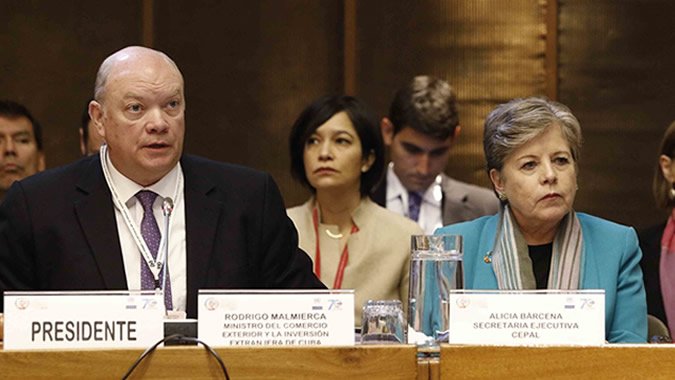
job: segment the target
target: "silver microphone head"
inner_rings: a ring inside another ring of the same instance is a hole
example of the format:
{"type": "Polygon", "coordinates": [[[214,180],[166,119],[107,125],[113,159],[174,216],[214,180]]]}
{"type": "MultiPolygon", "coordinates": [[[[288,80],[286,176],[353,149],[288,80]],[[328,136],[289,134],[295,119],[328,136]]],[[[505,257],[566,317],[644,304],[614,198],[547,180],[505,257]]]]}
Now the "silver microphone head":
{"type": "Polygon", "coordinates": [[[167,197],[163,199],[162,205],[162,209],[164,216],[170,216],[172,212],[174,207],[174,203],[170,197],[167,197]]]}

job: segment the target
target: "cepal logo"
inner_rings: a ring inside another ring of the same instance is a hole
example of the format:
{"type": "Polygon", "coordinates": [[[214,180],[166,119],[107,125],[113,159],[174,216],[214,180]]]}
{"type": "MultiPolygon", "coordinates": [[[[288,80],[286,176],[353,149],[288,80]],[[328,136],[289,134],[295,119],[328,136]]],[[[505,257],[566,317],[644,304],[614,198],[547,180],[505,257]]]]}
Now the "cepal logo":
{"type": "Polygon", "coordinates": [[[456,305],[461,309],[463,309],[469,306],[470,304],[470,299],[466,297],[459,297],[456,301],[456,305]]]}
{"type": "Polygon", "coordinates": [[[30,304],[29,300],[24,298],[19,298],[15,300],[15,305],[18,310],[25,310],[30,304]]]}
{"type": "Polygon", "coordinates": [[[218,308],[219,304],[218,300],[214,298],[210,297],[205,300],[205,308],[209,311],[213,311],[218,308]]]}

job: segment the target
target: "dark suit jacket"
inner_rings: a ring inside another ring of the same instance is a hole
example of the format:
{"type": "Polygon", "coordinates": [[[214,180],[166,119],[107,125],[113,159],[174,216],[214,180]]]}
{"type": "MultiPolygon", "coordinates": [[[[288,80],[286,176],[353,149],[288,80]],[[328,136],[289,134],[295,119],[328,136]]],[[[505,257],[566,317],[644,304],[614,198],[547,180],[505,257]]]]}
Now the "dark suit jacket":
{"type": "Polygon", "coordinates": [[[640,247],[643,254],[640,264],[642,269],[645,288],[646,292],[648,313],[655,316],[667,324],[667,320],[661,292],[660,277],[660,261],[661,239],[666,223],[664,223],[643,229],[638,231],[638,235],[640,247]]]}
{"type": "MultiPolygon", "coordinates": [[[[93,155],[66,166],[41,173],[13,184],[0,207],[0,290],[112,290],[127,289],[126,279],[111,194],[103,176],[99,156],[93,155]]],[[[309,257],[297,247],[297,233],[286,213],[280,192],[270,175],[257,171],[184,154],[181,160],[185,181],[185,205],[187,260],[187,312],[189,317],[197,317],[197,289],[325,288],[313,274],[309,257]]]]}
{"type": "MultiPolygon", "coordinates": [[[[500,202],[492,191],[485,188],[455,180],[442,173],[441,187],[443,196],[442,201],[442,217],[444,226],[460,222],[469,221],[482,216],[497,214],[500,202]]],[[[374,201],[381,206],[386,208],[386,197],[387,181],[385,176],[371,196],[374,201]]]]}

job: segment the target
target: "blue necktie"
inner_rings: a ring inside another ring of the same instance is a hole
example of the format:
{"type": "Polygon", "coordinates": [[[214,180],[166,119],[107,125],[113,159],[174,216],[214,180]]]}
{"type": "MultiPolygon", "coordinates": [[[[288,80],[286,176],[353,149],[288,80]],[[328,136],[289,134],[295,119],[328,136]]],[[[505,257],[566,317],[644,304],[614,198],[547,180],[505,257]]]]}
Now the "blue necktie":
{"type": "MultiPolygon", "coordinates": [[[[135,195],[140,202],[144,210],[144,214],[141,224],[141,234],[153,258],[156,260],[161,239],[161,235],[152,208],[154,202],[158,194],[151,191],[144,190],[139,192],[135,195]]],[[[145,260],[141,260],[141,290],[155,290],[155,285],[154,277],[145,260]]],[[[167,275],[165,293],[165,305],[167,310],[172,310],[172,302],[169,271],[167,267],[167,275]]],[[[160,285],[163,281],[163,270],[159,276],[160,285]]],[[[163,264],[168,266],[168,257],[167,262],[163,264]]]]}
{"type": "Polygon", "coordinates": [[[422,198],[420,194],[416,192],[408,192],[409,212],[409,218],[415,221],[418,221],[422,198]]]}

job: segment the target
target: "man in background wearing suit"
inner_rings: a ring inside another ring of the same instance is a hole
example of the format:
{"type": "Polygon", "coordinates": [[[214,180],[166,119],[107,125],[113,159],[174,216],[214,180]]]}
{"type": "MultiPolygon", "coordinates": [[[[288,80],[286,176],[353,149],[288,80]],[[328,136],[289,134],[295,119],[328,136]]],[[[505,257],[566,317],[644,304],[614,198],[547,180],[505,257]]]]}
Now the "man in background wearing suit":
{"type": "Polygon", "coordinates": [[[0,201],[14,182],[44,170],[45,166],[45,159],[42,142],[41,126],[33,117],[26,107],[13,101],[0,101],[0,201]]]}
{"type": "Polygon", "coordinates": [[[128,47],[113,54],[102,63],[97,74],[94,100],[90,103],[89,112],[98,133],[106,142],[99,155],[91,155],[69,165],[44,172],[13,185],[0,209],[0,290],[37,290],[164,289],[166,309],[196,317],[198,289],[323,288],[323,284],[313,275],[309,257],[297,247],[297,234],[286,214],[280,192],[270,175],[254,170],[183,154],[185,100],[183,78],[176,64],[163,53],[143,47],[128,47]],[[164,264],[161,250],[165,213],[171,209],[166,280],[160,270],[164,264]]]}
{"type": "Polygon", "coordinates": [[[388,209],[417,221],[426,233],[430,234],[441,226],[474,219],[481,216],[498,213],[498,201],[493,192],[487,189],[455,180],[443,173],[447,162],[452,144],[460,132],[455,93],[447,82],[431,76],[417,76],[407,85],[397,92],[390,108],[389,118],[382,118],[381,127],[385,144],[390,147],[391,160],[385,178],[372,195],[375,202],[388,209]]]}

